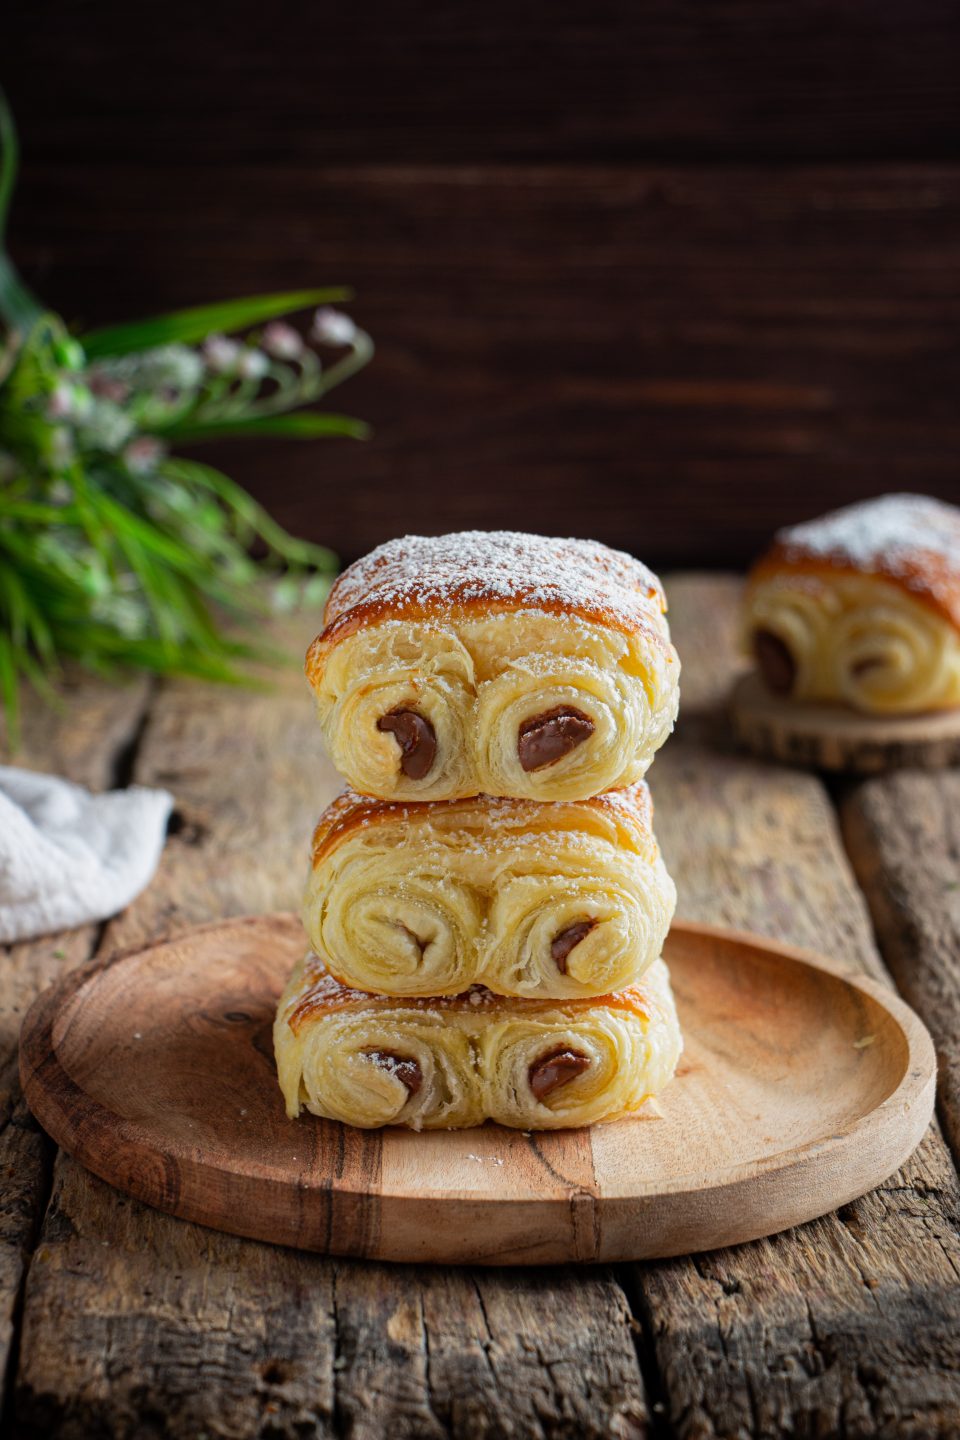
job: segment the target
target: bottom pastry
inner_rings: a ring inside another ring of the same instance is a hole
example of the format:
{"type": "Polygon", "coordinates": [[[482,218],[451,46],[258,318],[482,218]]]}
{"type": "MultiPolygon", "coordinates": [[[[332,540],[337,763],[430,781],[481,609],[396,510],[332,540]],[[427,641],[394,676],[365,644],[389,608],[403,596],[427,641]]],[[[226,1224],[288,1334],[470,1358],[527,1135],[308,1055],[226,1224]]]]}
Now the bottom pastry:
{"type": "Polygon", "coordinates": [[[670,1081],[683,1047],[666,965],[659,959],[635,986],[600,998],[559,1002],[500,997],[478,986],[459,996],[428,999],[384,997],[348,989],[332,977],[313,953],[296,967],[280,1000],[274,1029],[275,1055],[288,1115],[293,1119],[302,1109],[364,1129],[392,1124],[425,1129],[470,1127],[488,1119],[523,1130],[573,1127],[616,1119],[633,1113],[670,1081]]]}

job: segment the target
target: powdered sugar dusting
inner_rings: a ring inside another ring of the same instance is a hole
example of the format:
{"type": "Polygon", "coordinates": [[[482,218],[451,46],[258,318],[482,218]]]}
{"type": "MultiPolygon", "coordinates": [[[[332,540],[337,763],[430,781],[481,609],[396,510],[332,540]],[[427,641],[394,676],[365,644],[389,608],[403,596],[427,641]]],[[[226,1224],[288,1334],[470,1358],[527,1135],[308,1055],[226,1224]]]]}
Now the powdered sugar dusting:
{"type": "Polygon", "coordinates": [[[359,607],[406,616],[440,607],[465,607],[475,602],[512,609],[526,608],[568,612],[592,618],[606,618],[630,629],[666,608],[661,583],[645,565],[625,553],[588,540],[550,538],[516,532],[467,531],[435,537],[407,536],[385,543],[347,569],[334,584],[327,602],[324,620],[328,627],[359,607]]]}
{"type": "Polygon", "coordinates": [[[833,512],[823,517],[779,532],[774,545],[754,572],[760,578],[773,578],[775,583],[797,585],[808,571],[812,580],[826,568],[866,575],[891,582],[940,612],[960,630],[960,509],[926,496],[908,494],[890,494],[833,512]]]}
{"type": "Polygon", "coordinates": [[[838,510],[821,518],[779,531],[776,538],[789,560],[799,555],[838,561],[868,571],[895,567],[898,557],[913,559],[920,553],[936,555],[960,570],[960,510],[931,497],[909,494],[890,494],[838,510]]]}
{"type": "Polygon", "coordinates": [[[653,803],[648,784],[644,779],[627,786],[603,793],[585,802],[610,812],[628,824],[635,824],[639,821],[647,831],[652,828],[653,814],[653,803]]]}

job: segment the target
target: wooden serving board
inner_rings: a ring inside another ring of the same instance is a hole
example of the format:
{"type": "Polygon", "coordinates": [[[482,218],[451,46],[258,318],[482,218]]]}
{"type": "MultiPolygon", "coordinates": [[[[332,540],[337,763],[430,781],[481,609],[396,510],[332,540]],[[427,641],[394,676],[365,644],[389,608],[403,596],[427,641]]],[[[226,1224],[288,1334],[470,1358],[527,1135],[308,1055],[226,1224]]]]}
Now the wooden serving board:
{"type": "Polygon", "coordinates": [[[25,1021],[21,1039],[21,1076],[29,1107],[58,1143],[115,1187],[170,1213],[238,1234],[324,1252],[394,1260],[510,1264],[636,1259],[690,1252],[756,1238],[821,1215],[867,1191],[897,1169],[917,1145],[932,1115],[935,1079],[934,1048],[920,1019],[886,987],[803,952],[745,935],[692,924],[675,924],[666,947],[687,1047],[674,1083],[643,1117],[578,1131],[525,1134],[492,1126],[457,1132],[362,1131],[310,1117],[287,1121],[274,1071],[271,1030],[276,999],[305,942],[294,917],[274,914],[214,924],[74,971],[36,1000],[25,1021]]]}
{"type": "Polygon", "coordinates": [[[900,769],[940,769],[960,763],[960,709],[905,717],[872,717],[841,706],[795,702],[771,694],[754,671],[738,678],[731,691],[730,710],[734,732],[739,740],[761,757],[807,768],[861,774],[875,774],[900,769]]]}

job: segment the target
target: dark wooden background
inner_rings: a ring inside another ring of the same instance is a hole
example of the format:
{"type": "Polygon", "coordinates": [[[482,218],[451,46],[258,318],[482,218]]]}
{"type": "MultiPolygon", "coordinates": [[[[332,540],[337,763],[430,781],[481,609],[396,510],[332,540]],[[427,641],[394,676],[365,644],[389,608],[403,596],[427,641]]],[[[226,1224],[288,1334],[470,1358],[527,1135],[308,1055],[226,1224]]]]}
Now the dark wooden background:
{"type": "Polygon", "coordinates": [[[33,0],[6,13],[0,70],[18,114],[25,157],[11,240],[33,284],[70,316],[87,324],[255,290],[347,281],[357,289],[353,312],[379,342],[374,368],[339,393],[338,404],[375,424],[372,442],[231,447],[218,456],[290,526],[331,544],[348,558],[400,530],[506,525],[615,539],[659,564],[743,563],[777,524],[891,488],[917,488],[960,502],[960,9],[950,0],[605,0],[529,4],[432,0],[346,6],[169,0],[161,6],[33,0]]]}

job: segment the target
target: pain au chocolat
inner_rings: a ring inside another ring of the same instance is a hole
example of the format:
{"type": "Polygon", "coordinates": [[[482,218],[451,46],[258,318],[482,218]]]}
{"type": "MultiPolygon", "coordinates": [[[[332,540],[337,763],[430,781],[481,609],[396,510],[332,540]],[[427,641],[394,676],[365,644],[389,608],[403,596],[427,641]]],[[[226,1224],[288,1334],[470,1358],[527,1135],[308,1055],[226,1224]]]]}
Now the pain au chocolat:
{"type": "Polygon", "coordinates": [[[313,950],[325,955],[328,970],[345,985],[396,996],[434,996],[460,993],[478,982],[497,994],[561,999],[602,995],[635,982],[659,955],[675,908],[676,890],[663,864],[652,829],[652,801],[644,782],[585,801],[546,802],[482,796],[462,800],[412,803],[376,801],[347,791],[326,810],[315,831],[303,916],[313,950]]]}
{"type": "Polygon", "coordinates": [[[490,1120],[521,1129],[565,1128],[610,1120],[634,1113],[672,1078],[682,1046],[666,965],[658,960],[639,984],[599,1000],[553,1001],[503,999],[480,987],[452,998],[402,999],[367,994],[339,985],[316,955],[309,955],[295,970],[280,1001],[274,1033],[279,1079],[291,1119],[306,1111],[364,1129],[393,1124],[418,1129],[463,1128],[490,1120]]]}
{"type": "Polygon", "coordinates": [[[858,504],[778,533],[773,546],[751,572],[744,605],[745,638],[769,691],[795,700],[838,702],[869,714],[912,714],[960,706],[960,509],[919,495],[895,494],[858,504]]]}
{"type": "Polygon", "coordinates": [[[387,800],[451,800],[481,793],[546,800],[582,799],[638,780],[673,727],[678,705],[679,663],[669,637],[663,591],[657,578],[640,562],[594,542],[501,532],[468,532],[431,538],[410,536],[387,543],[347,569],[330,590],[322,632],[309,648],[306,664],[330,757],[355,790],[387,800]]]}

